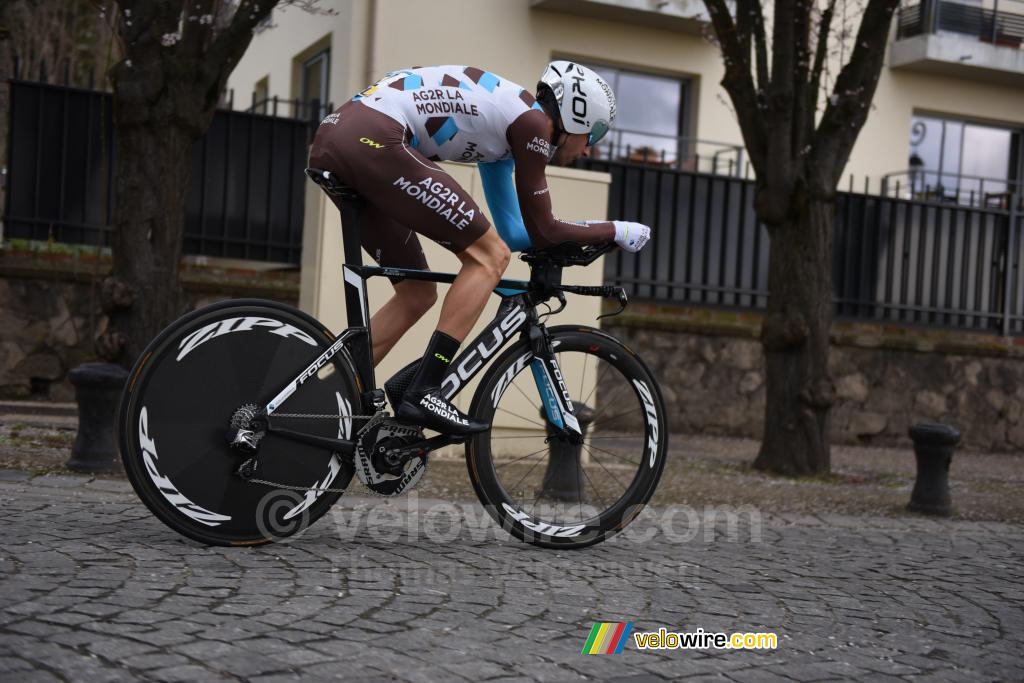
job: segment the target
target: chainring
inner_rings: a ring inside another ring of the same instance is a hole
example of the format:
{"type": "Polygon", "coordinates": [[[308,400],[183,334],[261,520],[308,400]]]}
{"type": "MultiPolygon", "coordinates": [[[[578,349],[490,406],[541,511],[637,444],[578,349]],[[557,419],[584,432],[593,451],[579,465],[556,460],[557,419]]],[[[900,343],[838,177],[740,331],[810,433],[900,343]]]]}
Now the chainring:
{"type": "Polygon", "coordinates": [[[375,494],[386,496],[394,496],[399,495],[416,486],[426,470],[427,462],[426,454],[409,460],[403,474],[398,476],[379,471],[374,465],[372,455],[377,445],[385,440],[393,441],[396,447],[410,444],[423,438],[422,429],[399,424],[385,418],[375,418],[360,431],[355,452],[355,466],[356,474],[360,481],[375,494]]]}

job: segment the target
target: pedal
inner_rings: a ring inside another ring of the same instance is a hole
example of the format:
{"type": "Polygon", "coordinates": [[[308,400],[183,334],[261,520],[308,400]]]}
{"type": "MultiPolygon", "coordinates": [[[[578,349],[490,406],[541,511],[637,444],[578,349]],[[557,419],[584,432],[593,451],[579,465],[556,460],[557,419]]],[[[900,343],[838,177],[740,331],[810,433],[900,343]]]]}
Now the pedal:
{"type": "Polygon", "coordinates": [[[384,390],[378,388],[363,393],[362,398],[364,405],[369,404],[373,405],[375,412],[378,412],[382,410],[386,402],[384,390]]]}

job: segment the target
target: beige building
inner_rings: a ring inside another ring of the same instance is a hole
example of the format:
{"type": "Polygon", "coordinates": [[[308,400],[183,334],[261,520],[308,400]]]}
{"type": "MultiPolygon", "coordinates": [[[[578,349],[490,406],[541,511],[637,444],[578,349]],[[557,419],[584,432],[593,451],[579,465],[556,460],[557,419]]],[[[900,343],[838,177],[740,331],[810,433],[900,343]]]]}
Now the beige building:
{"type": "MultiPolygon", "coordinates": [[[[317,16],[292,7],[275,11],[269,28],[258,35],[228,82],[239,105],[254,91],[262,97],[321,99],[338,105],[390,70],[419,64],[466,63],[481,66],[532,89],[545,64],[553,57],[568,57],[599,68],[611,80],[619,96],[619,117],[612,142],[666,152],[666,158],[699,156],[700,169],[723,172],[740,157],[742,140],[726,94],[719,84],[723,69],[718,50],[701,35],[708,28],[701,0],[324,0],[319,5],[337,13],[317,16]]],[[[910,0],[898,13],[872,111],[846,169],[862,188],[866,176],[876,192],[884,175],[910,170],[909,160],[915,153],[926,169],[964,177],[956,184],[966,189],[979,186],[967,176],[988,177],[987,192],[998,188],[998,180],[1021,179],[1021,132],[1024,127],[1024,54],[1019,35],[1024,29],[1024,1],[1000,0],[996,19],[981,0],[910,0]]],[[[853,31],[859,18],[854,3],[840,5],[853,31]]]]}
{"type": "MultiPolygon", "coordinates": [[[[248,108],[250,92],[257,111],[271,113],[276,105],[278,115],[310,115],[305,111],[293,113],[284,100],[332,102],[336,107],[390,70],[416,65],[469,64],[485,68],[532,90],[546,63],[553,58],[571,58],[599,69],[619,95],[617,127],[608,138],[618,149],[602,151],[619,157],[640,147],[685,167],[728,174],[745,166],[739,129],[721,81],[723,70],[718,49],[702,36],[708,30],[702,2],[695,0],[321,0],[331,14],[312,14],[296,8],[276,9],[228,81],[237,107],[248,108]]],[[[862,189],[866,177],[875,193],[889,173],[905,187],[912,158],[919,162],[918,183],[959,187],[998,194],[1022,177],[1022,131],[1024,127],[1024,50],[994,22],[991,40],[956,32],[968,6],[967,25],[992,14],[973,0],[925,0],[947,10],[941,17],[912,4],[900,9],[888,44],[889,54],[870,115],[847,168],[862,189]]],[[[307,195],[302,304],[336,330],[344,328],[337,212],[317,189],[307,195]]],[[[604,217],[609,178],[606,174],[553,170],[552,194],[557,216],[571,219],[604,217]]],[[[436,321],[436,314],[425,319],[378,371],[379,382],[423,351],[422,345],[436,321]]],[[[572,302],[565,321],[594,324],[598,301],[572,302]]],[[[452,174],[484,205],[473,167],[449,165],[452,174]]],[[[455,258],[424,239],[433,269],[457,270],[455,258]]],[[[568,281],[599,283],[602,278],[600,264],[566,276],[568,281]]],[[[370,289],[377,306],[386,299],[388,284],[380,281],[370,289]]],[[[1024,21],[1024,1],[1000,0],[1001,11],[1018,11],[1024,21]]],[[[855,31],[858,16],[852,2],[844,14],[855,31]]],[[[525,276],[525,269],[515,261],[510,277],[525,276]]]]}

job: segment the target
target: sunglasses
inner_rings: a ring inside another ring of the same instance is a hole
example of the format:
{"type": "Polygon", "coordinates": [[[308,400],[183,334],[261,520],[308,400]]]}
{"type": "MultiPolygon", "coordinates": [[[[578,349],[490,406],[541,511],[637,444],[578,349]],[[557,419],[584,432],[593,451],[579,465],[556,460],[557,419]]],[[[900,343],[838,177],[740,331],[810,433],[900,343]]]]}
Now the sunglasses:
{"type": "Polygon", "coordinates": [[[599,141],[605,137],[609,130],[609,125],[607,122],[598,120],[593,126],[588,138],[588,146],[595,146],[599,141]]]}

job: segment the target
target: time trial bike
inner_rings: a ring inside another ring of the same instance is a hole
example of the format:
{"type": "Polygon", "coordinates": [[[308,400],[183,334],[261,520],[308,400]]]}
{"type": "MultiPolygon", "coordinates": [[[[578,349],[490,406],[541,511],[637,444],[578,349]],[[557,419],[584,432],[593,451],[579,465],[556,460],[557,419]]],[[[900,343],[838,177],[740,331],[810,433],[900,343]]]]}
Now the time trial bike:
{"type": "MultiPolygon", "coordinates": [[[[616,298],[624,309],[627,300],[621,287],[562,285],[563,268],[589,265],[615,245],[566,245],[522,252],[531,270],[529,280],[502,279],[494,291],[501,299],[496,317],[453,360],[442,386],[447,400],[476,385],[468,413],[492,427],[473,436],[425,435],[421,426],[397,420],[386,409],[397,405],[416,370],[414,362],[378,389],[373,364],[366,279],[377,276],[451,283],[455,274],[363,265],[357,229],[343,230],[345,297],[349,328],[337,336],[311,316],[291,306],[265,300],[230,300],[194,310],[170,325],[149,344],[132,369],[118,409],[118,437],[125,470],[136,492],[156,517],[188,538],[213,545],[255,545],[295,535],[323,516],[355,477],[375,494],[394,496],[409,491],[422,479],[433,451],[463,443],[470,480],[484,508],[511,536],[543,547],[576,548],[600,542],[624,528],[651,498],[666,463],[668,434],[665,408],[657,382],[643,361],[626,346],[602,330],[576,325],[546,326],[545,319],[565,307],[565,293],[616,298]]],[[[340,203],[343,226],[357,226],[363,200],[326,171],[307,169],[307,174],[340,203]]]]}

